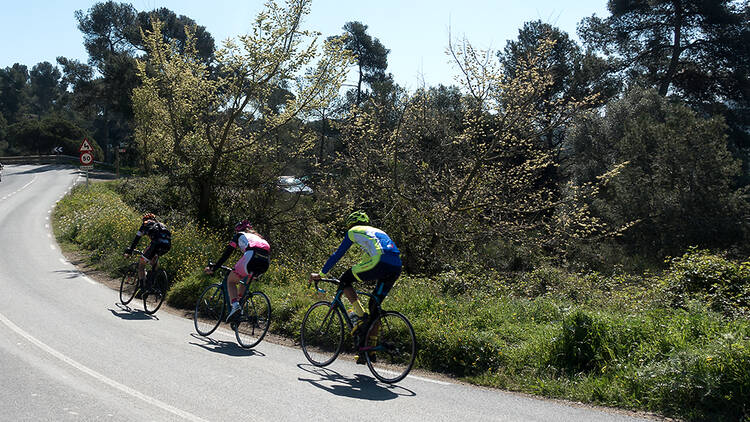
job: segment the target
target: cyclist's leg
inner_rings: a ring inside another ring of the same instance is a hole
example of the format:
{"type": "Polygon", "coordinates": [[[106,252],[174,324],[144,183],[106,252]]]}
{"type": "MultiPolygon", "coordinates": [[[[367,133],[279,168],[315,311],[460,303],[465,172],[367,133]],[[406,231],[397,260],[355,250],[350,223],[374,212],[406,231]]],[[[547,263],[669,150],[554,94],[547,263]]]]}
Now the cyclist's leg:
{"type": "Polygon", "coordinates": [[[155,256],[157,252],[157,247],[155,243],[151,242],[147,248],[143,252],[139,260],[138,265],[138,277],[142,282],[145,278],[145,271],[146,265],[152,263],[155,256]]]}
{"type": "Polygon", "coordinates": [[[145,278],[145,269],[146,265],[148,262],[148,260],[142,256],[140,256],[138,261],[137,270],[137,276],[139,281],[143,281],[145,278]]]}
{"type": "MultiPolygon", "coordinates": [[[[378,281],[372,293],[373,297],[371,297],[368,304],[368,308],[370,315],[370,320],[376,320],[379,316],[379,314],[383,301],[399,277],[401,272],[401,267],[381,263],[372,271],[374,275],[379,275],[378,281]]],[[[367,345],[372,346],[376,345],[380,327],[377,322],[368,334],[367,345]]]]}
{"type": "Polygon", "coordinates": [[[340,288],[349,301],[352,305],[354,311],[359,318],[363,317],[365,313],[364,309],[359,301],[358,296],[352,285],[355,280],[355,276],[353,274],[352,268],[351,268],[344,272],[340,278],[340,288]]]}
{"type": "Polygon", "coordinates": [[[239,298],[237,285],[244,277],[239,274],[234,270],[229,273],[227,280],[227,288],[229,296],[230,303],[236,302],[239,298]]]}
{"type": "MultiPolygon", "coordinates": [[[[244,271],[246,277],[251,281],[267,271],[270,265],[268,253],[261,253],[264,251],[256,251],[252,250],[245,253],[248,258],[245,262],[244,271]]],[[[246,288],[245,284],[239,284],[239,297],[242,297],[246,288]]],[[[241,265],[239,261],[237,265],[241,265]]],[[[245,257],[243,254],[243,260],[245,257]]]]}
{"type": "Polygon", "coordinates": [[[154,247],[154,252],[153,257],[151,260],[151,269],[155,271],[158,267],[159,258],[167,253],[171,248],[171,242],[167,241],[159,240],[154,247]]]}

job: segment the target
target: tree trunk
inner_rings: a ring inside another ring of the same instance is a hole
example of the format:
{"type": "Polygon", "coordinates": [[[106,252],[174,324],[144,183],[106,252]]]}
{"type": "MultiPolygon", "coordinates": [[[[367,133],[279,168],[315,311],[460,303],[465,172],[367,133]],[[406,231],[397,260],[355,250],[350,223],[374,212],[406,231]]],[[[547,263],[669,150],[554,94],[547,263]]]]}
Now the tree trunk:
{"type": "Polygon", "coordinates": [[[356,104],[358,106],[359,106],[361,99],[361,87],[363,76],[363,72],[361,63],[360,61],[359,68],[359,75],[357,87],[356,104]]]}
{"type": "Polygon", "coordinates": [[[675,10],[674,33],[672,48],[672,54],[669,67],[659,87],[659,94],[662,96],[666,96],[669,88],[676,72],[682,50],[681,45],[681,31],[683,20],[683,11],[679,0],[675,5],[675,10]]]}
{"type": "Polygon", "coordinates": [[[199,193],[198,216],[201,221],[206,222],[212,222],[212,205],[211,201],[212,193],[212,184],[209,180],[209,178],[204,178],[198,181],[199,187],[199,193]]]}

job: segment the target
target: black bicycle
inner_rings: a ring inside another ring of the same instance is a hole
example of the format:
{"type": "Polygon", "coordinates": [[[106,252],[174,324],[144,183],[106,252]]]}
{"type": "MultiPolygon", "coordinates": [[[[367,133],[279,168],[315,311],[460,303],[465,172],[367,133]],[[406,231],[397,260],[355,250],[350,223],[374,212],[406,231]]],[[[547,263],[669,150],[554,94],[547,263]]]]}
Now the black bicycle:
{"type": "MultiPolygon", "coordinates": [[[[406,377],[412,368],[416,355],[416,339],[414,331],[408,319],[399,312],[382,310],[376,297],[371,294],[357,291],[358,295],[365,295],[376,301],[379,312],[377,318],[371,319],[363,333],[363,340],[354,339],[354,349],[365,356],[367,366],[377,379],[386,383],[395,383],[406,377]]],[[[337,290],[332,301],[319,301],[309,308],[302,321],[300,341],[304,355],[313,365],[322,367],[331,364],[342,351],[344,339],[344,320],[351,331],[353,324],[341,299],[343,291],[340,287],[340,281],[336,279],[321,279],[314,282],[317,292],[326,293],[317,285],[321,281],[331,283],[337,286],[337,290]]]]}
{"type": "MultiPolygon", "coordinates": [[[[139,282],[137,273],[138,263],[136,262],[127,267],[121,280],[119,293],[121,304],[126,305],[132,301],[139,293],[143,301],[144,311],[148,314],[154,314],[161,306],[166,296],[169,285],[168,278],[166,272],[158,267],[159,256],[154,257],[151,270],[146,270],[145,282],[139,282]]],[[[142,251],[134,250],[131,252],[137,256],[142,255],[142,251]]]]}
{"type": "MultiPolygon", "coordinates": [[[[244,292],[239,302],[241,309],[240,315],[231,319],[230,326],[235,333],[238,344],[244,348],[252,348],[261,342],[269,329],[271,317],[271,306],[269,298],[261,291],[250,291],[249,284],[258,277],[245,277],[239,282],[245,286],[244,292]]],[[[201,295],[196,304],[193,318],[196,332],[202,336],[207,336],[213,333],[228,314],[230,307],[229,297],[227,289],[227,278],[232,269],[225,266],[220,266],[225,273],[222,283],[213,284],[207,287],[201,295]]],[[[209,267],[214,265],[210,262],[209,267]]]]}

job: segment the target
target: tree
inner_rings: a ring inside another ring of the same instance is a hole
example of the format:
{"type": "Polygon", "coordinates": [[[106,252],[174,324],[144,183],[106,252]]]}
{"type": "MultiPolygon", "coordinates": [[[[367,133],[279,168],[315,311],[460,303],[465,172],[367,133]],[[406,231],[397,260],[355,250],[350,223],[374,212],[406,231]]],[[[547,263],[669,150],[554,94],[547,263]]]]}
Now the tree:
{"type": "Polygon", "coordinates": [[[133,117],[132,105],[130,99],[132,90],[137,84],[135,61],[133,56],[136,49],[131,42],[133,32],[137,30],[135,9],[129,4],[111,1],[95,3],[85,14],[80,9],[74,13],[79,23],[78,27],[84,35],[84,45],[89,55],[89,64],[99,72],[101,78],[96,79],[91,87],[91,98],[99,108],[94,126],[98,138],[108,147],[112,144],[121,142],[133,135],[128,123],[133,117]]]}
{"type": "Polygon", "coordinates": [[[162,34],[162,24],[155,19],[153,30],[145,35],[148,59],[137,63],[142,85],[134,90],[133,100],[136,108],[136,137],[145,157],[166,170],[173,182],[188,189],[197,206],[197,216],[205,221],[216,221],[220,187],[227,196],[252,189],[258,192],[267,190],[270,182],[273,186],[286,154],[299,154],[307,149],[310,141],[299,120],[336,96],[350,62],[340,39],[327,40],[323,54],[318,53],[317,34],[300,29],[301,20],[309,11],[309,0],[288,0],[283,8],[270,0],[254,22],[251,33],[228,42],[216,54],[216,67],[209,68],[198,56],[193,28],[186,27],[187,35],[183,53],[174,40],[166,42],[162,34]],[[291,95],[280,108],[269,107],[272,97],[285,85],[291,95]],[[280,156],[279,138],[295,139],[294,149],[287,147],[280,156]],[[313,63],[317,63],[315,69],[304,69],[313,63]]]}
{"type": "Polygon", "coordinates": [[[14,123],[20,119],[21,115],[28,106],[28,81],[29,77],[27,67],[17,63],[11,67],[7,67],[3,70],[0,70],[0,110],[9,124],[14,123]]]}
{"type": "Polygon", "coordinates": [[[163,25],[163,29],[162,34],[167,42],[174,40],[180,51],[184,51],[186,43],[186,35],[185,26],[194,28],[196,48],[197,54],[206,64],[210,64],[213,59],[215,48],[214,40],[210,33],[204,27],[199,25],[192,19],[183,15],[177,16],[174,12],[169,9],[162,7],[149,12],[142,12],[138,13],[136,21],[137,27],[130,31],[130,42],[135,46],[145,52],[146,50],[145,43],[141,36],[142,33],[151,30],[153,27],[152,19],[158,19],[163,25]]]}
{"type": "Polygon", "coordinates": [[[579,24],[579,33],[586,45],[608,56],[622,78],[633,84],[655,88],[661,96],[672,95],[679,97],[694,109],[706,115],[722,115],[727,123],[728,143],[733,154],[743,160],[745,169],[741,179],[746,186],[750,181],[750,27],[750,7],[747,2],[731,0],[608,0],[610,16],[605,18],[593,16],[585,19],[579,24]]]}
{"type": "Polygon", "coordinates": [[[45,115],[54,109],[65,90],[64,81],[62,81],[62,75],[59,69],[48,62],[43,62],[34,66],[29,74],[30,80],[31,110],[41,117],[45,115]]]}
{"type": "Polygon", "coordinates": [[[83,116],[81,120],[92,121],[97,117],[99,109],[97,105],[98,97],[97,83],[94,79],[94,69],[87,64],[61,56],[55,59],[62,69],[62,85],[71,88],[70,92],[66,90],[63,94],[69,113],[79,113],[83,116]]]}
{"type": "Polygon", "coordinates": [[[8,134],[8,125],[5,119],[1,113],[0,116],[0,155],[6,155],[8,146],[7,138],[8,134]]]}
{"type": "Polygon", "coordinates": [[[134,48],[131,42],[132,32],[136,28],[136,10],[129,4],[111,1],[95,3],[85,15],[80,9],[75,12],[75,17],[79,23],[79,28],[84,35],[84,45],[89,55],[89,62],[103,73],[110,59],[114,56],[124,54],[128,55],[132,54],[134,48]]]}
{"type": "Polygon", "coordinates": [[[360,105],[365,94],[363,87],[363,83],[368,84],[372,89],[377,83],[382,83],[393,77],[385,73],[387,66],[387,56],[391,50],[386,49],[377,38],[372,38],[366,31],[369,26],[357,21],[345,23],[343,28],[345,37],[345,45],[347,50],[351,51],[356,58],[356,64],[358,72],[356,90],[346,95],[350,96],[349,103],[356,106],[360,105]]]}
{"type": "Polygon", "coordinates": [[[733,32],[740,33],[747,31],[747,20],[737,2],[730,0],[713,0],[709,1],[693,0],[610,0],[607,7],[612,15],[604,20],[595,16],[584,19],[579,26],[579,31],[586,44],[611,56],[619,55],[618,63],[636,77],[642,75],[647,82],[656,86],[660,95],[664,96],[673,88],[689,95],[698,93],[692,92],[685,73],[698,72],[715,84],[721,84],[722,72],[714,72],[724,65],[731,52],[723,47],[727,35],[733,32]]]}
{"type": "Polygon", "coordinates": [[[8,127],[8,138],[9,148],[13,153],[28,154],[51,154],[53,148],[61,146],[66,154],[77,154],[80,143],[84,137],[88,138],[94,150],[95,159],[102,159],[102,150],[96,141],[83,129],[68,120],[55,116],[49,116],[42,119],[25,119],[8,127]]]}
{"type": "MultiPolygon", "coordinates": [[[[567,124],[577,109],[588,104],[588,98],[551,108],[549,115],[542,115],[537,107],[553,80],[546,63],[552,47],[552,42],[543,42],[520,61],[513,76],[504,74],[490,53],[474,49],[467,41],[460,46],[451,44],[450,50],[460,72],[462,83],[461,89],[441,87],[417,92],[399,99],[399,117],[396,126],[383,125],[378,102],[360,112],[342,131],[347,149],[331,172],[335,175],[319,191],[331,195],[335,209],[330,213],[346,208],[363,208],[404,246],[405,261],[409,271],[426,272],[439,271],[458,262],[477,262],[475,257],[490,245],[532,236],[541,244],[553,244],[551,224],[558,202],[550,187],[540,182],[553,162],[550,152],[540,148],[536,139],[551,128],[567,124]]],[[[591,222],[586,212],[579,213],[581,226],[591,222]]]]}
{"type": "Polygon", "coordinates": [[[642,253],[679,254],[688,246],[713,247],[726,247],[740,241],[743,232],[742,221],[746,216],[747,204],[742,190],[735,188],[734,181],[740,170],[739,161],[731,157],[726,145],[725,125],[721,117],[703,118],[683,104],[662,98],[656,91],[633,88],[622,99],[608,103],[604,116],[593,112],[578,121],[568,140],[572,150],[574,178],[580,182],[591,182],[608,167],[616,163],[627,162],[620,174],[603,189],[601,198],[593,202],[597,215],[614,224],[635,221],[639,222],[624,233],[624,242],[642,253]]]}
{"type": "MultiPolygon", "coordinates": [[[[553,113],[558,105],[596,94],[598,101],[591,105],[602,104],[619,92],[619,83],[611,74],[611,70],[605,60],[589,52],[584,53],[579,45],[569,38],[568,34],[549,24],[537,20],[525,23],[519,31],[517,40],[509,40],[503,52],[498,52],[497,56],[503,65],[504,71],[509,77],[513,77],[519,64],[542,43],[550,41],[554,43],[548,56],[546,65],[551,73],[552,82],[547,88],[547,92],[542,95],[537,106],[542,114],[553,113]]],[[[560,130],[542,135],[543,145],[557,155],[560,151],[565,132],[560,130]]]]}

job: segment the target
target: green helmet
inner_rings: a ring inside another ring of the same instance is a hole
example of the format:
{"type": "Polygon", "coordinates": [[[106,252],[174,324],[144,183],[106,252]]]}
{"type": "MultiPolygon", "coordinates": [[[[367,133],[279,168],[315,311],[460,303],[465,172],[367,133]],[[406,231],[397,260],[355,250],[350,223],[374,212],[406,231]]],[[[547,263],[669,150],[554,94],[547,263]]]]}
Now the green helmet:
{"type": "Polygon", "coordinates": [[[346,222],[347,226],[351,226],[359,224],[369,224],[370,220],[366,213],[360,210],[361,211],[356,211],[352,213],[347,217],[346,222]]]}

